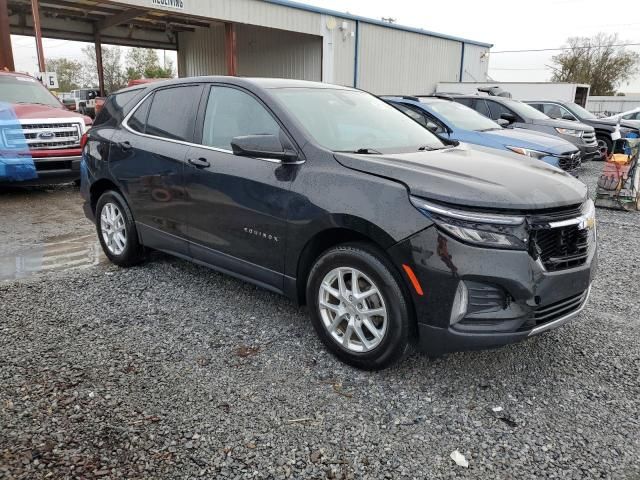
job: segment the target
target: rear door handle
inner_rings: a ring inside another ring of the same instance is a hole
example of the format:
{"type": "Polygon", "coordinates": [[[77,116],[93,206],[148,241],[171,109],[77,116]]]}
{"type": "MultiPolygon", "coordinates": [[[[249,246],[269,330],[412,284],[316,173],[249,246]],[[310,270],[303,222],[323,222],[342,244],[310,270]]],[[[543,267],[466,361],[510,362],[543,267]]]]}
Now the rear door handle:
{"type": "Polygon", "coordinates": [[[201,169],[206,168],[210,166],[210,162],[205,158],[199,157],[201,158],[190,158],[187,160],[189,164],[201,169]]]}
{"type": "Polygon", "coordinates": [[[131,143],[128,141],[122,141],[124,142],[120,142],[118,145],[121,150],[126,151],[130,150],[132,147],[131,143]]]}

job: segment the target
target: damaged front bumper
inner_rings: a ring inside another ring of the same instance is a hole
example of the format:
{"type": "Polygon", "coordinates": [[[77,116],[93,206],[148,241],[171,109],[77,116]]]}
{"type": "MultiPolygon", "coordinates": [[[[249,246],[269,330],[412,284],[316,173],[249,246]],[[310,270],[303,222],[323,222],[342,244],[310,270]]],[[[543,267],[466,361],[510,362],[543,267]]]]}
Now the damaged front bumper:
{"type": "Polygon", "coordinates": [[[435,355],[456,351],[489,348],[514,343],[564,324],[577,316],[586,305],[597,263],[597,250],[594,229],[586,254],[578,262],[563,264],[547,264],[527,251],[484,248],[464,243],[433,226],[392,247],[389,252],[398,264],[410,263],[423,290],[422,296],[411,289],[416,314],[419,349],[435,355]],[[462,315],[455,316],[463,301],[462,315]]]}

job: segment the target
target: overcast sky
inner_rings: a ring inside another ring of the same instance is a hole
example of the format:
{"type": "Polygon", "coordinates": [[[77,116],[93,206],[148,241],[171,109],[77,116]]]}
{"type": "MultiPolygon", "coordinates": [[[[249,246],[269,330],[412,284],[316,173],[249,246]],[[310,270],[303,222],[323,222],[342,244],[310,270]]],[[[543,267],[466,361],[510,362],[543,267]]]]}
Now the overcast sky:
{"type": "MultiPolygon", "coordinates": [[[[610,3],[599,0],[538,0],[526,2],[517,0],[493,0],[489,2],[480,0],[425,1],[420,0],[304,0],[305,3],[373,18],[391,17],[396,19],[396,23],[495,44],[491,53],[489,75],[497,81],[544,81],[550,78],[551,72],[547,67],[554,52],[512,53],[497,53],[506,50],[540,49],[561,47],[569,36],[593,36],[599,32],[618,33],[624,42],[640,44],[640,0],[620,0],[610,3]]],[[[14,56],[19,70],[35,71],[37,63],[33,38],[13,36],[14,56]]],[[[81,43],[61,40],[46,40],[44,48],[46,56],[80,58],[81,43]]],[[[640,75],[628,84],[620,87],[620,91],[640,93],[640,75]]],[[[640,46],[628,47],[640,53],[640,46]]],[[[175,61],[175,53],[169,52],[170,57],[175,61]]]]}

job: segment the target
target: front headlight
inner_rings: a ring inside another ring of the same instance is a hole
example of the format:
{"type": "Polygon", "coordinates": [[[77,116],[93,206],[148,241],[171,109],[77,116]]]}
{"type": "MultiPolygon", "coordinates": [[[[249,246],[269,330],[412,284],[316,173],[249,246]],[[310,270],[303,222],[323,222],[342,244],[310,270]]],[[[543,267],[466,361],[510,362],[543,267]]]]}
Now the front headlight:
{"type": "Polygon", "coordinates": [[[560,134],[569,135],[577,137],[582,137],[582,136],[584,132],[581,130],[570,129],[564,128],[555,128],[556,131],[560,134]]]}
{"type": "Polygon", "coordinates": [[[526,250],[528,237],[525,228],[524,217],[508,215],[483,213],[460,210],[431,203],[420,198],[411,196],[410,200],[415,207],[435,222],[437,226],[454,237],[466,243],[485,247],[518,250],[526,250]]]}
{"type": "Polygon", "coordinates": [[[537,159],[541,159],[545,157],[551,155],[548,153],[539,151],[520,147],[512,146],[507,146],[508,149],[516,153],[527,156],[537,159]]]}

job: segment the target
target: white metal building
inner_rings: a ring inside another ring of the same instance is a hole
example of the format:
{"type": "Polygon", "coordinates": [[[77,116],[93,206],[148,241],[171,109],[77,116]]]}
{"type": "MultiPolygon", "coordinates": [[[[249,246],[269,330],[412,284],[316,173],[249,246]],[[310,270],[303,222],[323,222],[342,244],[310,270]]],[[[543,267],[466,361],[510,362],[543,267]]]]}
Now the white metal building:
{"type": "MultiPolygon", "coordinates": [[[[178,54],[181,75],[225,74],[224,44],[225,40],[224,21],[237,23],[238,74],[242,76],[272,76],[322,81],[358,87],[379,94],[416,94],[432,92],[439,81],[459,81],[461,77],[487,79],[489,44],[409,28],[284,0],[216,0],[205,2],[184,0],[183,13],[204,16],[213,20],[209,29],[198,29],[194,32],[179,33],[178,54]]],[[[145,5],[149,0],[126,0],[131,5],[145,5]]]]}
{"type": "MultiPolygon", "coordinates": [[[[34,13],[40,18],[42,37],[93,41],[101,59],[100,45],[106,43],[178,50],[178,72],[180,76],[215,75],[267,76],[316,80],[361,88],[377,94],[423,94],[433,92],[439,81],[487,80],[489,44],[398,25],[284,0],[0,0],[0,10],[6,10],[11,34],[34,35],[34,13]]],[[[6,59],[10,56],[10,51],[0,48],[6,59]]],[[[428,8],[425,4],[416,8],[428,8]]]]}

